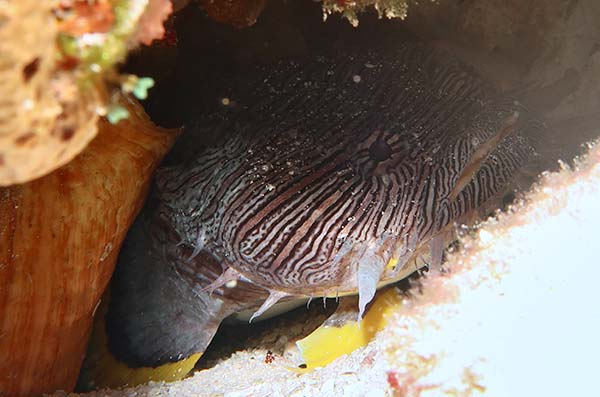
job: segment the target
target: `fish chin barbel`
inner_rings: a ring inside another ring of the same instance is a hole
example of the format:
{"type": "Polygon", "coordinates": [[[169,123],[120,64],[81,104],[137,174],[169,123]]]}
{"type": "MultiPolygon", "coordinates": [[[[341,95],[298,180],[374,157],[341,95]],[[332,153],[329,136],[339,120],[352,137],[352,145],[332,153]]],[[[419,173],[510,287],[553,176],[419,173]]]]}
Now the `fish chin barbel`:
{"type": "Polygon", "coordinates": [[[298,62],[283,62],[249,73],[245,85],[229,92],[221,107],[189,124],[178,149],[186,161],[159,169],[152,198],[138,219],[124,245],[112,285],[112,298],[106,318],[111,353],[132,367],[161,365],[204,351],[222,319],[235,312],[252,309],[257,317],[282,298],[344,295],[359,292],[359,319],[378,287],[404,278],[426,262],[439,268],[449,228],[485,206],[492,198],[505,192],[511,179],[535,152],[527,137],[543,127],[520,103],[500,95],[476,73],[447,54],[418,44],[405,44],[390,56],[371,52],[353,56],[314,57],[298,62]],[[201,148],[191,143],[206,135],[218,136],[216,141],[201,148]]]}

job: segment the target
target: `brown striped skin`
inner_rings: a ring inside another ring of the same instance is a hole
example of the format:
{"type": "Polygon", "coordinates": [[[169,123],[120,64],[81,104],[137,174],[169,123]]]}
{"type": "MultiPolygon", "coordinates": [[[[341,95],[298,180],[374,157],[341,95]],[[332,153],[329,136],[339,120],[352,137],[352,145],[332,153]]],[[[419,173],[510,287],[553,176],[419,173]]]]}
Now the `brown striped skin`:
{"type": "MultiPolygon", "coordinates": [[[[299,62],[279,63],[248,75],[246,85],[227,93],[230,104],[200,118],[186,128],[188,137],[213,134],[221,138],[199,150],[184,139],[179,148],[187,161],[160,169],[156,177],[156,198],[147,213],[145,232],[154,250],[163,250],[159,260],[171,279],[185,279],[196,297],[208,295],[204,288],[215,289],[222,306],[217,314],[203,315],[220,320],[226,314],[246,308],[256,308],[265,295],[251,295],[250,289],[271,293],[271,298],[258,313],[282,296],[312,296],[344,294],[359,291],[361,313],[379,285],[400,278],[432,239],[506,189],[511,178],[534,152],[523,133],[542,128],[517,101],[504,99],[472,71],[446,54],[415,44],[405,44],[394,54],[365,53],[359,56],[315,57],[299,62]],[[214,281],[219,269],[208,273],[206,263],[208,257],[240,282],[234,289],[221,288],[223,283],[214,281]],[[400,261],[392,270],[385,267],[391,258],[400,261]]],[[[126,324],[124,309],[112,327],[126,324]]],[[[441,251],[433,254],[441,260],[441,251]]]]}

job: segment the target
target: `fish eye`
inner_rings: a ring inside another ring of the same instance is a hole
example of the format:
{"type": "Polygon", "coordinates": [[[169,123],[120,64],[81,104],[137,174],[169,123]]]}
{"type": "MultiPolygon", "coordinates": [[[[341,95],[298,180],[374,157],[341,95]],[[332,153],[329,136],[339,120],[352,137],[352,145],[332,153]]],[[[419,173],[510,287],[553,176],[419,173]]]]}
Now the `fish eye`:
{"type": "Polygon", "coordinates": [[[381,162],[386,160],[390,158],[392,154],[392,149],[386,141],[380,137],[379,137],[370,145],[369,150],[369,155],[371,159],[377,162],[381,162]]]}

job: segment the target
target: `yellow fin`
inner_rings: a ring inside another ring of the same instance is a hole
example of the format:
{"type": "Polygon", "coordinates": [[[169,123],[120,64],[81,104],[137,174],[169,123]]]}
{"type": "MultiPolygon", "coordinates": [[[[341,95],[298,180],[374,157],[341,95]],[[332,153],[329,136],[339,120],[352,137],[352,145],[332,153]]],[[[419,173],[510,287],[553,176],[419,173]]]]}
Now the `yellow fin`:
{"type": "Polygon", "coordinates": [[[399,261],[397,258],[391,258],[388,262],[386,266],[386,269],[390,270],[394,270],[396,267],[399,261]]]}
{"type": "Polygon", "coordinates": [[[160,382],[170,382],[180,380],[186,377],[203,354],[201,352],[176,362],[165,364],[156,368],[148,367],[130,368],[124,363],[117,360],[108,349],[106,330],[104,318],[107,310],[107,299],[104,298],[96,316],[86,358],[79,381],[79,387],[88,390],[102,388],[117,388],[127,386],[134,386],[147,383],[151,381],[160,382]]]}
{"type": "MultiPolygon", "coordinates": [[[[302,340],[296,342],[306,366],[306,370],[311,370],[317,367],[324,367],[339,357],[348,354],[361,347],[365,346],[372,340],[376,333],[384,327],[390,314],[399,308],[402,301],[398,291],[393,287],[377,295],[369,308],[360,325],[354,320],[348,320],[342,326],[322,325],[302,340]]],[[[351,317],[355,319],[356,315],[351,317]]]]}

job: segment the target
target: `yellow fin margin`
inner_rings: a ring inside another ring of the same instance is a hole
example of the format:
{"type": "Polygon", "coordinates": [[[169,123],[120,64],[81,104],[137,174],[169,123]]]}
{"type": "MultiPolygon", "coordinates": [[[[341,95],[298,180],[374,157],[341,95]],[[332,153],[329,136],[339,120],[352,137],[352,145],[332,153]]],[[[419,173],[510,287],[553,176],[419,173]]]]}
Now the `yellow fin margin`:
{"type": "Polygon", "coordinates": [[[103,388],[117,388],[127,386],[135,386],[153,381],[158,382],[170,382],[180,380],[186,377],[193,368],[202,355],[202,351],[189,357],[173,363],[168,363],[158,367],[148,367],[130,368],[124,363],[117,360],[108,349],[106,330],[104,318],[108,307],[107,300],[104,298],[96,316],[86,358],[79,381],[79,387],[87,390],[103,388]]]}
{"type": "Polygon", "coordinates": [[[386,325],[390,314],[397,310],[403,302],[396,288],[390,288],[377,296],[359,325],[357,321],[349,320],[342,327],[324,325],[318,328],[309,335],[296,343],[306,365],[306,371],[325,366],[339,357],[352,352],[361,347],[366,346],[381,329],[386,325]]]}

